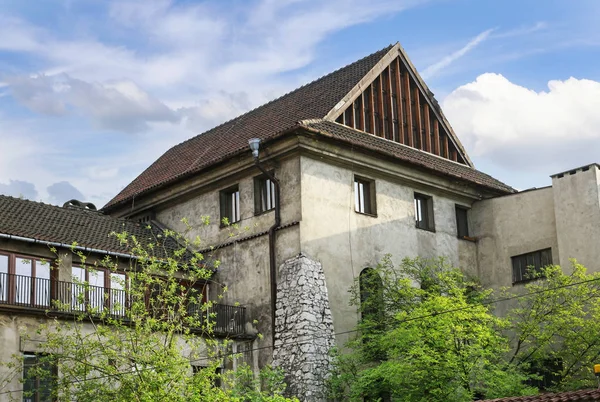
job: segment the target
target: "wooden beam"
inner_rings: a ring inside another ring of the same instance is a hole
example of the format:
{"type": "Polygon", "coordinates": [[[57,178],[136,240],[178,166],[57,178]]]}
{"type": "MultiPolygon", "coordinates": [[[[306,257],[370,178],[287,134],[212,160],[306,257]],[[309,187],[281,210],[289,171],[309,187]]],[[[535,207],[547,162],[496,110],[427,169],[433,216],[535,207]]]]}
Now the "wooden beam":
{"type": "Polygon", "coordinates": [[[451,158],[453,161],[457,161],[457,151],[454,149],[452,149],[450,153],[451,154],[451,158]]]}
{"type": "Polygon", "coordinates": [[[420,150],[425,148],[423,140],[422,129],[421,115],[420,100],[420,95],[419,88],[415,86],[414,90],[415,118],[415,123],[417,134],[419,137],[420,150]]]}
{"type": "Polygon", "coordinates": [[[357,128],[362,131],[366,131],[364,129],[364,91],[357,99],[357,100],[359,107],[358,119],[357,128]]]}
{"type": "Polygon", "coordinates": [[[370,104],[371,114],[371,126],[372,134],[376,134],[375,124],[376,124],[375,114],[374,87],[374,83],[373,81],[369,87],[370,93],[370,100],[371,106],[370,104]]]}
{"type": "Polygon", "coordinates": [[[446,158],[450,158],[449,151],[449,144],[448,135],[445,133],[444,132],[443,139],[444,145],[443,143],[444,150],[444,154],[446,158]]]}
{"type": "Polygon", "coordinates": [[[388,102],[386,113],[387,113],[388,135],[389,139],[397,142],[396,138],[396,134],[394,131],[394,126],[393,121],[394,119],[392,89],[392,76],[391,65],[386,68],[387,73],[386,90],[387,96],[386,98],[388,102]]]}
{"type": "Polygon", "coordinates": [[[413,128],[413,123],[411,107],[411,99],[410,82],[410,78],[408,72],[404,72],[404,83],[403,81],[404,86],[403,91],[404,89],[406,112],[406,130],[408,142],[407,143],[408,146],[414,147],[413,128]]]}
{"type": "Polygon", "coordinates": [[[377,104],[379,120],[378,129],[380,137],[384,137],[384,117],[383,94],[383,71],[379,76],[378,96],[378,100],[377,104]]]}
{"type": "Polygon", "coordinates": [[[434,137],[433,152],[434,154],[439,156],[440,154],[440,139],[439,126],[439,122],[436,117],[435,119],[434,117],[434,137]]]}
{"type": "Polygon", "coordinates": [[[424,105],[424,113],[423,120],[424,118],[425,136],[425,151],[430,153],[432,152],[431,143],[431,132],[430,121],[429,106],[427,102],[425,102],[424,105]]]}
{"type": "Polygon", "coordinates": [[[397,103],[396,105],[396,109],[398,124],[398,141],[402,144],[404,144],[404,121],[402,109],[402,97],[401,84],[400,63],[400,59],[396,57],[395,64],[395,85],[396,99],[397,103]]]}
{"type": "Polygon", "coordinates": [[[348,126],[354,128],[355,128],[355,120],[354,115],[355,113],[354,104],[353,102],[350,106],[349,121],[350,119],[348,126]]]}

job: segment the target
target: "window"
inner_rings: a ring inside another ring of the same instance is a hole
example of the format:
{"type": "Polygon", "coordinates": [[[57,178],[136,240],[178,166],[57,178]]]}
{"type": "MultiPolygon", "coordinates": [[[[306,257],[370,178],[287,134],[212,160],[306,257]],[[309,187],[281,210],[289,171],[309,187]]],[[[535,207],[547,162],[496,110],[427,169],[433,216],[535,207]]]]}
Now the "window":
{"type": "Polygon", "coordinates": [[[511,257],[513,269],[513,284],[530,280],[535,278],[537,272],[538,274],[541,268],[552,264],[552,257],[551,248],[540,250],[516,256],[511,257]]]}
{"type": "Polygon", "coordinates": [[[57,373],[56,365],[47,357],[27,352],[23,354],[23,402],[49,402],[54,400],[52,394],[55,388],[54,383],[57,373]]]}
{"type": "Polygon", "coordinates": [[[237,185],[227,189],[220,192],[221,225],[226,227],[226,224],[231,224],[240,221],[240,195],[239,188],[237,185]]]}
{"type": "Polygon", "coordinates": [[[49,262],[43,259],[27,256],[5,253],[7,254],[0,254],[0,303],[5,303],[25,305],[46,307],[50,306],[50,277],[51,271],[49,262]]]}
{"type": "Polygon", "coordinates": [[[468,209],[462,206],[456,205],[455,209],[456,213],[457,234],[458,238],[463,238],[469,236],[468,221],[468,209]]]}
{"type": "Polygon", "coordinates": [[[364,268],[359,275],[359,285],[362,314],[363,319],[368,318],[374,320],[378,320],[383,310],[383,286],[381,278],[377,272],[371,268],[364,268]]]}
{"type": "Polygon", "coordinates": [[[254,180],[255,211],[255,214],[259,214],[264,212],[269,211],[275,208],[276,198],[275,187],[275,183],[267,177],[263,175],[264,176],[255,177],[254,180]]]}
{"type": "Polygon", "coordinates": [[[112,314],[121,316],[125,315],[126,299],[126,274],[111,272],[101,269],[95,269],[74,265],[71,269],[73,282],[71,285],[71,305],[73,310],[78,311],[84,311],[86,307],[97,311],[102,310],[105,306],[109,306],[112,314]]]}
{"type": "Polygon", "coordinates": [[[354,183],[355,211],[360,213],[372,215],[376,215],[375,190],[375,182],[372,180],[361,178],[355,176],[354,183]]]}
{"type": "Polygon", "coordinates": [[[416,193],[414,195],[414,201],[415,215],[416,227],[425,230],[434,231],[434,224],[433,201],[433,197],[416,193]]]}

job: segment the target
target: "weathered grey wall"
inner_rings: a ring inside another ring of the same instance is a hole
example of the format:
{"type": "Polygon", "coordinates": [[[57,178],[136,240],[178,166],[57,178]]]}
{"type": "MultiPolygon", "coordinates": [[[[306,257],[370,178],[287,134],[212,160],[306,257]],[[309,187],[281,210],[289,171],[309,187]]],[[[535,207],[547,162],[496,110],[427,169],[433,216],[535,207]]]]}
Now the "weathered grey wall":
{"type": "Polygon", "coordinates": [[[321,264],[303,254],[284,262],[279,269],[280,276],[277,288],[277,302],[276,333],[273,366],[282,368],[286,374],[287,392],[303,401],[326,401],[326,381],[331,365],[329,352],[334,343],[334,332],[325,278],[321,264]]]}
{"type": "Polygon", "coordinates": [[[552,248],[553,262],[559,262],[559,251],[554,213],[554,204],[553,191],[552,187],[547,187],[491,199],[474,202],[471,212],[473,235],[477,237],[479,277],[484,285],[495,287],[512,286],[512,265],[510,257],[547,248],[552,248]]]}
{"type": "MultiPolygon", "coordinates": [[[[215,251],[211,256],[222,262],[211,286],[211,298],[219,303],[230,304],[238,303],[247,308],[247,322],[258,321],[258,325],[247,325],[249,334],[261,333],[263,337],[258,343],[258,360],[261,367],[271,362],[272,350],[267,349],[272,343],[270,301],[269,256],[268,236],[264,234],[274,222],[274,210],[255,217],[254,204],[254,178],[262,173],[255,167],[223,179],[218,184],[205,187],[192,196],[182,200],[175,200],[155,213],[157,220],[171,229],[182,232],[187,228],[181,221],[185,217],[192,229],[186,234],[191,241],[198,236],[202,239],[203,245],[199,248],[206,248],[227,243],[232,243],[215,251]],[[238,224],[239,229],[219,227],[219,191],[236,184],[239,186],[241,220],[238,224]],[[222,299],[216,300],[225,285],[228,289],[222,299]],[[211,222],[208,226],[203,223],[202,216],[210,216],[211,222]],[[252,237],[260,233],[264,235],[252,237]]],[[[286,158],[276,165],[267,163],[268,169],[274,171],[281,184],[281,216],[283,226],[301,220],[299,156],[286,158]]],[[[299,253],[299,227],[295,225],[276,232],[277,265],[299,253]]]]}
{"type": "MultiPolygon", "coordinates": [[[[419,175],[421,183],[396,180],[391,175],[362,166],[342,166],[303,155],[301,162],[302,178],[302,223],[300,227],[300,238],[302,252],[312,256],[323,264],[336,333],[352,330],[357,323],[358,315],[356,306],[350,306],[350,287],[363,268],[375,266],[387,253],[391,253],[395,262],[399,263],[402,258],[420,256],[429,257],[446,256],[452,264],[473,264],[476,256],[476,244],[457,238],[455,203],[468,206],[471,201],[463,196],[453,196],[449,189],[452,184],[446,183],[446,190],[424,184],[429,178],[425,175],[419,175]],[[354,208],[353,182],[355,173],[375,180],[377,209],[377,217],[356,213],[354,208]],[[415,228],[414,191],[433,196],[435,220],[435,232],[415,228]]],[[[336,340],[341,347],[350,335],[339,335],[336,340]]],[[[383,166],[393,172],[393,166],[383,166]]]]}
{"type": "Polygon", "coordinates": [[[566,173],[561,177],[555,175],[552,180],[556,222],[556,229],[558,233],[558,244],[560,251],[560,263],[561,267],[570,267],[569,259],[574,258],[592,271],[600,271],[600,248],[598,244],[600,225],[600,199],[599,195],[600,173],[597,165],[591,165],[584,168],[580,168],[566,173]]]}

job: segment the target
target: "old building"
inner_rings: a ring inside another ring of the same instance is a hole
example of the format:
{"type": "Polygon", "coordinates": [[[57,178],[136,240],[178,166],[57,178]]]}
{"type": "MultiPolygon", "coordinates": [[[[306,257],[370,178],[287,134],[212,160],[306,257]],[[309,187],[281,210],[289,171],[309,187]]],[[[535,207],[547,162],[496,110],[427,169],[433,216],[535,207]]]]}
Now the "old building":
{"type": "MultiPolygon", "coordinates": [[[[55,319],[72,321],[74,316],[86,311],[109,310],[113,316],[124,317],[129,304],[128,291],[131,259],[137,257],[111,233],[127,233],[134,236],[143,244],[161,244],[156,250],[156,258],[163,258],[182,247],[172,237],[164,236],[163,228],[151,220],[143,223],[111,217],[95,210],[93,205],[72,201],[61,207],[0,195],[0,360],[3,364],[0,368],[0,400],[19,400],[23,391],[32,392],[31,401],[48,401],[48,384],[39,384],[32,380],[21,383],[19,377],[11,377],[9,367],[5,365],[13,360],[14,354],[23,356],[24,369],[35,363],[40,350],[41,334],[36,334],[41,324],[50,323],[55,319]],[[97,263],[107,257],[117,264],[116,271],[97,263]]],[[[217,303],[211,308],[215,313],[214,336],[238,339],[242,348],[247,342],[245,307],[217,303]]],[[[211,282],[194,283],[201,293],[211,288],[211,282]]],[[[84,330],[91,330],[93,325],[84,319],[84,330]]]]}
{"type": "Polygon", "coordinates": [[[170,149],[102,209],[108,214],[133,220],[153,219],[172,229],[183,230],[183,217],[195,228],[189,236],[201,236],[206,244],[216,246],[222,265],[215,277],[229,285],[226,303],[238,302],[247,307],[247,315],[258,320],[258,329],[265,337],[256,344],[259,366],[273,361],[287,371],[293,392],[301,397],[319,399],[328,362],[327,351],[335,342],[344,344],[359,318],[356,309],[350,306],[348,289],[364,268],[375,265],[387,252],[399,259],[408,256],[447,256],[452,262],[475,272],[478,255],[471,210],[477,201],[515,193],[514,189],[475,169],[464,149],[433,96],[398,43],[381,50],[170,149]],[[248,140],[259,138],[258,161],[252,156],[248,140]],[[206,214],[214,221],[208,228],[202,222],[206,214]]]}
{"type": "MultiPolygon", "coordinates": [[[[408,256],[445,256],[454,264],[480,277],[487,286],[521,285],[525,266],[552,263],[568,264],[568,258],[575,257],[595,268],[598,250],[592,243],[600,220],[597,164],[553,176],[551,187],[520,192],[476,169],[432,94],[398,43],[379,51],[170,149],[118,194],[99,213],[66,210],[48,206],[38,207],[67,214],[87,214],[95,219],[135,228],[138,222],[154,222],[159,227],[182,231],[184,217],[191,226],[190,239],[200,235],[207,249],[214,247],[221,263],[214,280],[229,286],[223,304],[245,306],[245,332],[264,334],[243,344],[258,367],[273,362],[286,370],[292,392],[306,400],[322,400],[323,380],[328,368],[327,352],[334,343],[341,345],[351,336],[359,315],[349,304],[349,288],[364,269],[375,265],[388,252],[396,261],[408,256]],[[250,140],[258,154],[249,149],[250,140]],[[203,224],[209,215],[212,224],[203,224]]],[[[77,228],[65,227],[62,237],[36,229],[36,220],[24,226],[33,232],[19,232],[23,222],[15,220],[13,234],[29,239],[68,243],[78,238],[77,228]]],[[[9,238],[0,242],[0,255],[19,251],[28,240],[9,238]]],[[[119,252],[108,244],[92,242],[86,246],[110,252],[119,252]]],[[[36,257],[46,246],[26,243],[36,257]]],[[[0,225],[0,236],[12,234],[0,225]]],[[[14,333],[2,335],[16,340],[14,333]]]]}

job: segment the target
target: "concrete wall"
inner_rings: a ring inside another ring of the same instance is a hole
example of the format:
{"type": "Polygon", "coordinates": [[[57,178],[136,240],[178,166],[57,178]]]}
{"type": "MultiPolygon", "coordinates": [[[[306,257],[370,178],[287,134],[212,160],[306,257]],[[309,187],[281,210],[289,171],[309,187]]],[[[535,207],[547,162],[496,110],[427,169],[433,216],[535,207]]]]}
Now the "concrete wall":
{"type": "MultiPolygon", "coordinates": [[[[274,210],[255,216],[254,203],[254,178],[262,173],[254,167],[219,181],[217,185],[207,186],[184,199],[175,201],[156,211],[156,219],[171,229],[182,232],[187,229],[180,219],[186,218],[192,228],[186,235],[191,241],[198,235],[202,240],[202,248],[230,243],[212,253],[212,258],[218,259],[221,264],[212,284],[210,297],[220,303],[229,304],[238,303],[246,308],[248,322],[258,320],[257,326],[247,326],[250,334],[262,333],[263,337],[258,343],[257,347],[265,347],[272,344],[271,328],[269,252],[268,237],[265,233],[274,222],[274,210]],[[239,228],[221,228],[219,220],[219,191],[238,184],[240,192],[240,210],[241,220],[238,224],[239,228]],[[204,225],[202,217],[209,214],[212,222],[208,225],[204,225]],[[222,299],[216,299],[222,292],[224,285],[228,288],[222,299]]],[[[281,185],[281,210],[282,226],[301,220],[300,198],[300,158],[297,156],[284,159],[277,164],[266,163],[267,170],[273,170],[281,185]]],[[[296,225],[276,231],[277,266],[299,253],[299,227],[296,225]]],[[[266,349],[259,352],[259,364],[262,366],[270,362],[272,350],[266,349]]]]}
{"type": "MultiPolygon", "coordinates": [[[[455,204],[469,206],[471,200],[423,183],[428,179],[426,175],[420,175],[421,183],[411,183],[381,171],[362,166],[343,166],[303,155],[301,162],[302,180],[302,222],[300,230],[301,251],[322,263],[325,275],[336,333],[351,330],[355,327],[358,318],[357,307],[349,305],[350,297],[349,290],[354,280],[365,267],[374,267],[386,253],[392,254],[394,262],[399,263],[403,257],[430,257],[445,256],[454,265],[474,265],[476,258],[476,245],[472,242],[457,238],[455,204]],[[354,174],[375,180],[377,216],[370,216],[355,212],[353,186],[354,174]],[[416,228],[414,209],[414,191],[434,197],[435,232],[416,228]]],[[[338,344],[342,345],[349,336],[337,336],[338,344]]],[[[465,270],[473,270],[466,266],[465,270]]]]}
{"type": "Polygon", "coordinates": [[[565,268],[570,266],[569,258],[575,258],[591,271],[600,271],[600,247],[598,247],[598,239],[600,232],[600,199],[599,195],[600,177],[600,172],[597,165],[591,165],[586,167],[572,170],[563,174],[554,175],[552,181],[556,222],[556,229],[558,233],[558,244],[560,251],[560,260],[555,261],[565,268]]]}
{"type": "Polygon", "coordinates": [[[474,235],[478,240],[478,276],[484,285],[495,287],[512,286],[512,266],[511,257],[522,254],[552,247],[553,262],[557,263],[559,259],[559,249],[554,212],[553,188],[548,187],[475,202],[471,211],[471,221],[474,235]]]}

